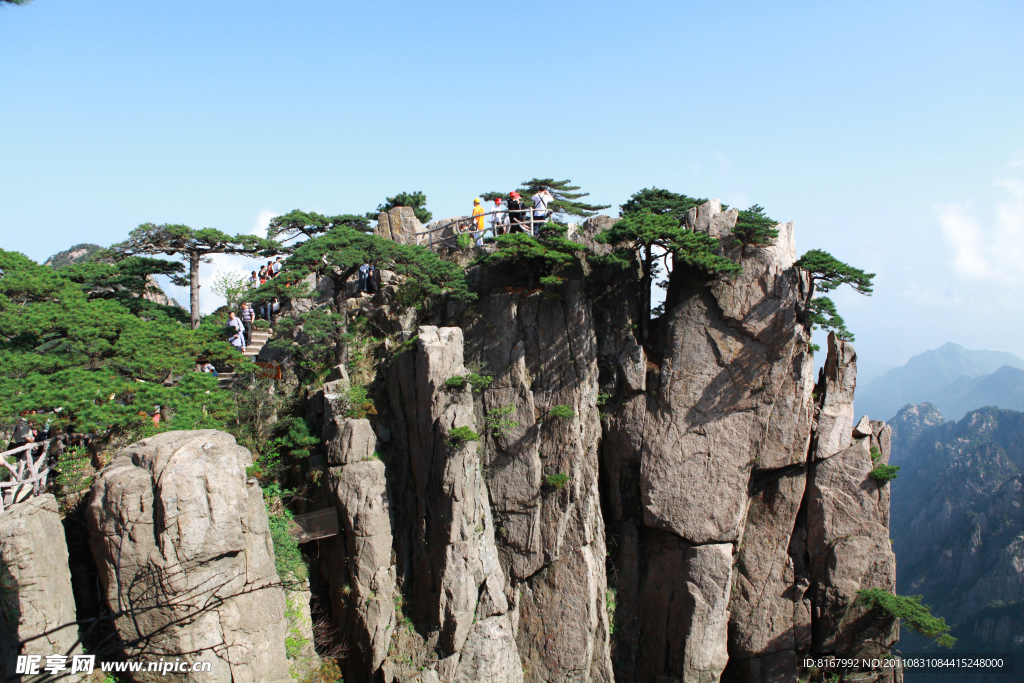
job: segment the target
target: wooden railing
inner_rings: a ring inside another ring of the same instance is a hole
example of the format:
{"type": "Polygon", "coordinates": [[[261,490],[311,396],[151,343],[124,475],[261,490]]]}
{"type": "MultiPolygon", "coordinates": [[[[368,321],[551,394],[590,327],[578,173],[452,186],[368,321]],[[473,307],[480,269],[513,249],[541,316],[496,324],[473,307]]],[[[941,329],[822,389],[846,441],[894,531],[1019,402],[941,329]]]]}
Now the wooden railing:
{"type": "MultiPolygon", "coordinates": [[[[486,227],[481,231],[476,230],[474,224],[478,218],[492,216],[501,214],[506,215],[510,214],[507,209],[490,211],[477,216],[471,216],[457,219],[440,227],[430,230],[416,233],[416,245],[425,245],[420,236],[425,236],[426,240],[425,246],[433,248],[435,244],[443,244],[455,248],[447,242],[454,239],[456,244],[459,236],[464,234],[472,235],[480,231],[480,240],[489,233],[493,237],[493,224],[486,227]],[[446,237],[435,238],[434,234],[451,229],[453,234],[446,237]]],[[[513,223],[508,219],[502,224],[507,231],[514,225],[519,225],[528,230],[529,234],[535,235],[537,226],[543,225],[548,219],[535,219],[533,208],[525,208],[521,211],[522,215],[519,223],[513,223]]],[[[548,217],[553,213],[548,211],[548,217]]]]}
{"type": "Polygon", "coordinates": [[[10,480],[0,482],[0,513],[15,503],[45,492],[49,473],[51,469],[46,463],[48,455],[50,440],[37,443],[31,443],[0,453],[0,464],[7,469],[10,475],[10,480]],[[25,452],[24,456],[18,458],[14,464],[8,461],[8,456],[15,455],[25,452]],[[33,459],[33,450],[40,449],[39,456],[33,459]]]}

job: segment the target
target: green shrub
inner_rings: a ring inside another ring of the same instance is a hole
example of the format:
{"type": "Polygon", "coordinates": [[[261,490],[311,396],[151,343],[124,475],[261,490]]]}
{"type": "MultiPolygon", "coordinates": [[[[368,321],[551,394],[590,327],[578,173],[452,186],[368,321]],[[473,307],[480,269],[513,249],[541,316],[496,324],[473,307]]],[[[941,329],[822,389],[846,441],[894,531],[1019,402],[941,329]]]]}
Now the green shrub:
{"type": "Polygon", "coordinates": [[[898,477],[896,472],[901,469],[900,466],[896,466],[884,464],[878,464],[870,471],[869,476],[878,481],[884,482],[888,482],[898,477]]]}
{"type": "Polygon", "coordinates": [[[405,352],[414,350],[418,341],[418,335],[414,335],[409,339],[396,348],[394,356],[405,352]]]}
{"type": "Polygon", "coordinates": [[[612,394],[605,394],[603,393],[598,396],[596,403],[597,406],[602,406],[606,404],[613,396],[612,394]]]}
{"type": "Polygon", "coordinates": [[[572,408],[566,405],[554,405],[549,411],[549,416],[560,419],[570,419],[576,416],[576,415],[572,408]]]}
{"type": "Polygon", "coordinates": [[[474,242],[472,236],[468,234],[460,234],[457,238],[457,244],[460,250],[464,250],[469,248],[473,246],[474,242]]]}
{"type": "Polygon", "coordinates": [[[569,475],[560,472],[556,474],[546,476],[546,480],[547,484],[557,489],[562,489],[570,478],[569,475]]]}
{"type": "Polygon", "coordinates": [[[457,389],[463,387],[465,383],[466,379],[463,375],[455,375],[450,377],[445,380],[445,385],[449,388],[457,389]]]}
{"type": "Polygon", "coordinates": [[[606,590],[606,604],[609,622],[609,634],[612,635],[615,633],[615,617],[617,592],[615,588],[606,590]]]}
{"type": "Polygon", "coordinates": [[[289,576],[294,576],[296,581],[303,581],[307,576],[307,568],[297,542],[289,532],[292,513],[284,507],[281,498],[294,492],[290,490],[282,490],[279,484],[274,483],[265,487],[263,493],[268,512],[268,521],[273,544],[276,570],[279,578],[288,588],[289,576]]]}
{"type": "Polygon", "coordinates": [[[449,433],[449,444],[454,447],[458,447],[467,442],[471,441],[475,441],[479,439],[480,435],[467,426],[462,426],[452,429],[449,433]]]}
{"type": "Polygon", "coordinates": [[[91,465],[91,459],[85,447],[76,446],[67,449],[60,455],[55,470],[57,474],[55,481],[58,488],[58,495],[63,496],[71,495],[88,489],[92,482],[93,469],[91,465]]]}
{"type": "Polygon", "coordinates": [[[346,396],[350,406],[347,416],[351,418],[358,419],[364,418],[368,415],[376,415],[377,413],[373,401],[368,396],[368,387],[353,384],[348,390],[346,396]]]}
{"type": "Polygon", "coordinates": [[[905,596],[895,595],[881,588],[875,588],[864,590],[858,590],[856,602],[870,609],[877,609],[893,617],[900,619],[903,625],[929,638],[935,639],[937,646],[951,648],[957,640],[948,634],[950,628],[943,619],[932,615],[930,607],[921,603],[921,596],[905,596]]]}
{"type": "Polygon", "coordinates": [[[466,381],[472,385],[474,391],[480,391],[490,385],[493,380],[493,376],[472,373],[465,377],[466,381]]]}
{"type": "Polygon", "coordinates": [[[485,414],[485,424],[495,438],[507,435],[510,430],[521,425],[518,421],[507,419],[507,416],[513,413],[515,409],[514,406],[505,406],[505,407],[493,409],[485,414]]]}
{"type": "Polygon", "coordinates": [[[541,285],[550,286],[555,286],[563,283],[565,279],[557,276],[551,275],[553,276],[547,276],[541,277],[539,281],[541,285]]]}

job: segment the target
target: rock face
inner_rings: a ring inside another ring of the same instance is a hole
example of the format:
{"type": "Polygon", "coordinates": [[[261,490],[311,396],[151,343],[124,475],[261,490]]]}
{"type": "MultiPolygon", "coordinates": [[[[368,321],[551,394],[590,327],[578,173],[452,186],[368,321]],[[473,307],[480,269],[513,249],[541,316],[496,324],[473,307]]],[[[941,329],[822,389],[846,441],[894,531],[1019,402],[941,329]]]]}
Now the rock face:
{"type": "MultiPolygon", "coordinates": [[[[256,483],[246,481],[245,467],[251,463],[251,455],[226,433],[210,430],[163,433],[123,449],[95,481],[88,512],[91,543],[109,608],[117,614],[116,628],[129,653],[139,650],[168,657],[187,654],[213,662],[212,679],[265,682],[290,680],[285,652],[285,598],[275,571],[273,550],[262,493],[256,483]]],[[[207,680],[212,674],[198,674],[183,680],[207,680]]],[[[136,674],[136,680],[150,680],[146,674],[136,674]]]]}
{"type": "Polygon", "coordinates": [[[56,501],[52,494],[44,494],[10,506],[0,516],[0,580],[5,586],[0,615],[0,669],[6,682],[22,680],[14,672],[16,655],[43,655],[60,654],[67,655],[79,653],[75,605],[68,562],[68,551],[56,501]],[[17,587],[12,595],[5,593],[12,581],[17,587]],[[20,642],[31,640],[21,648],[20,642]]]}
{"type": "Polygon", "coordinates": [[[396,562],[407,616],[420,632],[429,633],[442,659],[435,669],[441,681],[491,680],[504,683],[524,680],[514,641],[505,574],[500,564],[494,538],[495,529],[476,438],[476,423],[470,385],[458,386],[445,382],[451,378],[470,374],[464,365],[462,330],[421,325],[415,350],[404,352],[394,359],[387,379],[392,414],[391,433],[398,515],[405,521],[395,539],[396,562]]]}
{"type": "MultiPolygon", "coordinates": [[[[742,275],[719,279],[680,266],[669,280],[663,316],[647,320],[637,262],[622,270],[594,260],[555,284],[537,285],[539,274],[478,268],[470,275],[479,299],[416,314],[439,325],[419,325],[415,344],[390,358],[379,393],[387,404],[371,424],[323,407],[333,501],[344,528],[331,557],[332,604],[358,640],[363,660],[345,676],[354,681],[562,681],[797,683],[804,654],[875,655],[896,641],[896,623],[855,604],[858,589],[895,587],[895,561],[888,542],[888,486],[869,477],[872,466],[888,459],[891,431],[882,423],[855,419],[856,352],[831,335],[824,369],[817,383],[805,314],[810,281],[794,264],[797,258],[793,224],[780,224],[773,245],[734,246],[737,211],[723,211],[717,200],[692,209],[683,224],[720,240],[721,253],[742,264],[742,275]]],[[[566,234],[593,254],[609,253],[594,237],[615,220],[598,216],[566,234]]],[[[362,302],[345,310],[375,320],[385,302],[362,302]]],[[[382,214],[378,227],[399,242],[394,216],[382,214]]],[[[401,325],[402,342],[412,337],[412,323],[401,325]]]]}
{"type": "Polygon", "coordinates": [[[499,536],[499,553],[519,603],[518,644],[530,680],[563,680],[576,674],[593,681],[611,681],[606,593],[604,528],[600,507],[598,448],[601,430],[597,406],[598,392],[597,347],[590,307],[577,280],[543,293],[494,292],[476,304],[477,316],[467,323],[471,361],[494,379],[481,393],[478,407],[484,419],[487,481],[499,536]]]}
{"type": "Polygon", "coordinates": [[[359,666],[350,667],[349,679],[361,680],[361,675],[379,670],[386,657],[396,623],[395,604],[395,569],[392,563],[392,523],[384,463],[375,455],[376,437],[368,420],[335,417],[325,433],[330,469],[331,501],[339,513],[341,533],[323,546],[328,550],[330,596],[335,623],[346,627],[345,632],[353,634],[362,659],[359,666]]]}

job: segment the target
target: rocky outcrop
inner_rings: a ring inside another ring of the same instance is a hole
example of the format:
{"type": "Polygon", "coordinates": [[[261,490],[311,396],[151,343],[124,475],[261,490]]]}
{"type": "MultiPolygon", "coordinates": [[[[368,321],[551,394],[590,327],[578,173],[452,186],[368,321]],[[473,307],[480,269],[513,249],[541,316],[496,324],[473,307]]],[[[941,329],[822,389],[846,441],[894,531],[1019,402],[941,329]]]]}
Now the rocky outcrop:
{"type": "Polygon", "coordinates": [[[391,431],[398,513],[406,521],[395,541],[397,568],[407,616],[418,633],[431,635],[442,661],[431,667],[443,681],[489,680],[514,682],[523,680],[516,651],[505,578],[494,541],[495,528],[479,453],[471,385],[458,386],[446,380],[470,374],[464,365],[462,330],[455,328],[419,327],[416,348],[395,357],[387,379],[392,416],[391,431]],[[493,678],[479,678],[485,672],[493,678]]]}
{"type": "MultiPolygon", "coordinates": [[[[772,245],[738,246],[731,235],[739,214],[713,201],[692,209],[683,224],[720,240],[721,252],[744,266],[735,278],[709,277],[680,263],[670,279],[662,316],[647,317],[638,262],[622,270],[594,259],[552,285],[509,267],[475,268],[470,277],[480,297],[471,305],[454,302],[416,316],[456,327],[420,325],[415,345],[390,359],[381,393],[388,405],[369,427],[324,408],[335,505],[342,512],[346,561],[335,570],[345,581],[348,609],[364,609],[357,627],[365,660],[354,680],[443,681],[481,680],[796,683],[803,654],[874,655],[896,640],[895,624],[855,604],[857,589],[894,586],[894,561],[888,545],[888,488],[870,477],[873,447],[887,460],[891,433],[882,423],[854,420],[856,355],[852,346],[830,336],[826,365],[817,383],[805,313],[811,282],[798,268],[793,224],[780,224],[772,245]],[[367,586],[394,571],[394,615],[357,606],[372,604],[356,587],[356,573],[367,586]],[[372,457],[375,432],[389,438],[380,448],[386,465],[372,457]]],[[[615,220],[597,216],[567,234],[594,255],[609,253],[594,237],[615,220]]],[[[387,300],[345,304],[351,315],[377,317],[387,300]]],[[[411,325],[402,324],[403,341],[411,338],[411,325]]]]}
{"type": "Polygon", "coordinates": [[[41,655],[45,664],[45,656],[53,654],[69,655],[80,653],[75,605],[68,562],[68,552],[57,504],[53,494],[44,494],[7,507],[0,516],[0,671],[5,681],[17,681],[22,678],[14,674],[16,655],[41,655]]]}
{"type": "MultiPolygon", "coordinates": [[[[604,461],[612,483],[613,534],[620,535],[618,602],[629,662],[621,678],[638,681],[673,675],[685,680],[717,680],[730,656],[749,657],[795,647],[794,614],[805,609],[800,595],[794,600],[794,567],[787,553],[802,500],[814,405],[810,340],[797,315],[808,283],[793,267],[796,257],[792,224],[781,224],[775,245],[745,250],[730,245],[729,237],[737,215],[711,202],[691,211],[686,224],[723,239],[723,248],[743,265],[743,273],[732,279],[704,280],[677,274],[670,285],[663,318],[647,339],[623,337],[622,329],[599,329],[597,336],[621,340],[604,354],[617,365],[617,372],[603,372],[602,391],[615,395],[618,402],[605,423],[604,461]],[[693,612],[687,629],[666,628],[660,616],[665,586],[677,582],[680,596],[698,594],[681,590],[702,577],[689,577],[680,567],[696,566],[724,590],[712,601],[706,584],[700,584],[702,609],[693,612]],[[629,366],[642,357],[634,348],[642,348],[648,367],[643,383],[629,366]],[[695,564],[682,559],[686,552],[701,560],[695,564]],[[730,623],[735,635],[731,637],[722,625],[730,623]],[[686,634],[702,634],[696,644],[686,634]]],[[[602,316],[608,321],[629,321],[635,314],[612,297],[602,316]]]]}
{"type": "MultiPolygon", "coordinates": [[[[95,481],[88,511],[90,539],[107,603],[116,616],[115,626],[128,652],[152,656],[208,658],[213,663],[212,679],[266,682],[290,680],[285,652],[285,598],[275,571],[273,550],[262,492],[254,481],[246,481],[245,467],[251,464],[251,455],[228,434],[212,430],[165,432],[122,449],[95,481]]],[[[149,680],[146,673],[136,675],[136,680],[149,680]]],[[[200,674],[195,680],[208,679],[212,674],[200,674]]]]}
{"type": "Polygon", "coordinates": [[[859,438],[848,448],[812,466],[808,486],[807,542],[813,591],[812,598],[814,613],[814,651],[853,656],[877,656],[897,640],[898,632],[895,619],[881,620],[868,617],[864,608],[855,604],[856,592],[862,589],[881,588],[894,592],[896,564],[889,537],[889,486],[868,476],[875,465],[871,453],[873,447],[880,453],[878,464],[888,463],[891,431],[883,422],[872,422],[872,436],[859,438]]]}
{"type": "Polygon", "coordinates": [[[407,207],[396,207],[389,211],[379,213],[377,219],[377,225],[374,231],[375,235],[403,244],[416,244],[416,234],[423,231],[423,226],[415,216],[413,208],[407,207]]]}

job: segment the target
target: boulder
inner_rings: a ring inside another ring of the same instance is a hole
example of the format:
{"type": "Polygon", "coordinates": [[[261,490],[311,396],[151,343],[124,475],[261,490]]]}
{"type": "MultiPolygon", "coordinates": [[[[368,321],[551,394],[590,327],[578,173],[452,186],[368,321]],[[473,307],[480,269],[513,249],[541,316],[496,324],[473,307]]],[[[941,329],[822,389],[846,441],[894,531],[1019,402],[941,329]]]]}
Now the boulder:
{"type": "Polygon", "coordinates": [[[69,655],[80,654],[76,610],[68,561],[68,550],[56,500],[52,494],[43,494],[10,506],[0,513],[0,671],[5,681],[19,681],[22,677],[14,675],[14,667],[17,655],[40,655],[45,666],[45,656],[53,654],[69,655]]]}
{"type": "Polygon", "coordinates": [[[378,214],[377,226],[374,230],[374,234],[401,244],[416,244],[416,235],[424,230],[423,226],[415,216],[414,210],[409,207],[395,207],[386,213],[382,212],[378,214]]]}
{"type": "MultiPolygon", "coordinates": [[[[114,624],[130,656],[173,657],[186,653],[209,658],[213,665],[212,674],[184,675],[183,680],[241,680],[266,683],[290,680],[284,644],[286,632],[285,599],[275,568],[273,548],[262,491],[254,480],[247,482],[245,469],[252,457],[228,434],[213,430],[165,432],[122,449],[94,482],[88,513],[90,541],[106,600],[117,617],[114,624]]],[[[146,673],[135,675],[138,681],[163,680],[146,673]]]]}

